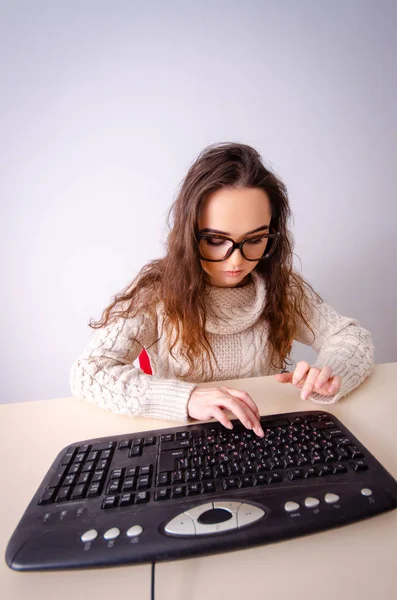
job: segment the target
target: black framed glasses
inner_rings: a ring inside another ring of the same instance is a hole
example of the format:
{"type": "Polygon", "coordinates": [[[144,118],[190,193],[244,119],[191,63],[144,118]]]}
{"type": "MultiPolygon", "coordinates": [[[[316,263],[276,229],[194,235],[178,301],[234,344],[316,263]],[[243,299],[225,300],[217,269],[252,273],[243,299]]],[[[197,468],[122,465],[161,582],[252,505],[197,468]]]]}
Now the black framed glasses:
{"type": "Polygon", "coordinates": [[[269,258],[274,252],[280,237],[280,233],[271,229],[269,233],[262,234],[247,238],[240,242],[236,242],[231,238],[220,234],[202,233],[197,233],[196,238],[200,259],[209,262],[220,262],[229,258],[237,247],[246,261],[255,261],[255,262],[269,258]]]}

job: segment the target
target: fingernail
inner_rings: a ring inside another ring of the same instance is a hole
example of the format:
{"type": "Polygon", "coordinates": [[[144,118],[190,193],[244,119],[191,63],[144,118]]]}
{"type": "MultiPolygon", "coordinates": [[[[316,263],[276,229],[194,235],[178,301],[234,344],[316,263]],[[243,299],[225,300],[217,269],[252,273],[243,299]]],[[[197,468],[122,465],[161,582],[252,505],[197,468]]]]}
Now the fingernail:
{"type": "Polygon", "coordinates": [[[295,386],[298,382],[299,381],[295,378],[294,379],[293,377],[292,382],[295,386]]]}
{"type": "Polygon", "coordinates": [[[333,394],[334,393],[336,392],[336,388],[331,386],[329,389],[329,392],[333,394]]]}
{"type": "Polygon", "coordinates": [[[233,429],[233,425],[231,423],[226,426],[230,429],[233,429]]]}
{"type": "Polygon", "coordinates": [[[259,428],[259,433],[260,437],[264,437],[264,432],[262,428],[259,428]]]}
{"type": "Polygon", "coordinates": [[[316,382],[316,387],[319,388],[323,387],[323,386],[325,382],[324,380],[318,380],[320,381],[316,382]]]}
{"type": "Polygon", "coordinates": [[[308,391],[302,391],[301,395],[301,399],[304,400],[306,400],[307,399],[309,394],[308,391]]]}

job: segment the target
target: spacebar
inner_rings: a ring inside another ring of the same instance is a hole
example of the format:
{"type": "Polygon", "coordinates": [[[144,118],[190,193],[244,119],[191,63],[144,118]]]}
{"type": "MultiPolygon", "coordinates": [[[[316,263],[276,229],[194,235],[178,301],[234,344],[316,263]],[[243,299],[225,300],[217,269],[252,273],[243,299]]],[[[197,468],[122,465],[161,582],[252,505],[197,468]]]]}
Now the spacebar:
{"type": "Polygon", "coordinates": [[[183,448],[178,450],[172,450],[164,452],[165,451],[161,452],[160,457],[159,468],[159,472],[170,471],[174,470],[175,466],[175,460],[183,458],[186,456],[186,452],[183,448]]]}

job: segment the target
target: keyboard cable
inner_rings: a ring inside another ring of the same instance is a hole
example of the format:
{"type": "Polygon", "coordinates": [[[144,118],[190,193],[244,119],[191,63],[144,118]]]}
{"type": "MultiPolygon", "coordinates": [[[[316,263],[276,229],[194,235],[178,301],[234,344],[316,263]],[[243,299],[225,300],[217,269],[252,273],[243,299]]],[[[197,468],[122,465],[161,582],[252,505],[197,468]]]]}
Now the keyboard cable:
{"type": "Polygon", "coordinates": [[[155,600],[155,562],[152,563],[151,574],[151,600],[155,600]]]}

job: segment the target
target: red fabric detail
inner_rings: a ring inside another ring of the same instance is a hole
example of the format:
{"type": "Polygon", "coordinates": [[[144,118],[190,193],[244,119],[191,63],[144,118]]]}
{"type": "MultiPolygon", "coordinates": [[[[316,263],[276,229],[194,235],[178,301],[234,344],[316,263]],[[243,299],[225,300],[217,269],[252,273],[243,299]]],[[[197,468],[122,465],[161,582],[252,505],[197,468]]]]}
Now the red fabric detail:
{"type": "Polygon", "coordinates": [[[139,361],[140,367],[144,372],[145,374],[152,375],[152,371],[149,357],[146,351],[147,350],[142,350],[141,354],[139,356],[139,361]]]}

